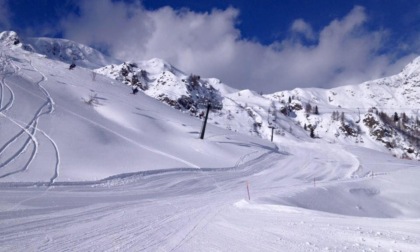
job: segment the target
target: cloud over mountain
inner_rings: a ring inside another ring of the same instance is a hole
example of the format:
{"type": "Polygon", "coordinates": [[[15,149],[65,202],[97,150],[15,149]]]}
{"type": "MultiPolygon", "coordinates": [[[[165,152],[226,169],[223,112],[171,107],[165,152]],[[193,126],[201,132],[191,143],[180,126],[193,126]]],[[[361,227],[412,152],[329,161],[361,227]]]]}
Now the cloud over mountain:
{"type": "Polygon", "coordinates": [[[344,17],[332,20],[329,24],[318,30],[314,30],[310,24],[302,19],[295,20],[291,25],[288,36],[284,39],[265,46],[257,41],[244,39],[236,25],[240,18],[240,10],[233,8],[223,10],[215,9],[209,12],[194,12],[188,9],[176,9],[165,7],[155,10],[147,10],[138,2],[131,3],[115,2],[108,0],[98,1],[79,1],[79,14],[69,15],[60,22],[65,38],[100,47],[116,57],[128,60],[141,60],[157,57],[162,58],[187,71],[204,76],[217,76],[230,85],[239,88],[247,88],[269,92],[293,88],[314,86],[327,87],[356,83],[393,74],[414,58],[414,54],[406,53],[402,56],[394,57],[395,53],[387,53],[383,50],[388,34],[387,30],[368,30],[368,18],[364,7],[356,6],[344,17]]]}

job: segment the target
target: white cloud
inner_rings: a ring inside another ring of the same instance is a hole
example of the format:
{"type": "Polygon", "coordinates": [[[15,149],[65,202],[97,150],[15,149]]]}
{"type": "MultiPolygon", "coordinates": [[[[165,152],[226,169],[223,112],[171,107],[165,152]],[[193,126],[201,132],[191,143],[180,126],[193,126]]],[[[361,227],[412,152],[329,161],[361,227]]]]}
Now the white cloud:
{"type": "Polygon", "coordinates": [[[97,0],[95,1],[79,1],[80,15],[72,15],[61,21],[61,25],[65,32],[65,36],[82,43],[89,44],[94,44],[109,47],[116,56],[125,56],[123,52],[127,52],[129,56],[130,52],[145,51],[142,45],[146,42],[153,29],[154,29],[147,12],[138,3],[128,4],[121,2],[113,2],[110,0],[97,0]]]}
{"type": "Polygon", "coordinates": [[[310,24],[309,24],[302,19],[296,19],[291,26],[291,31],[295,33],[303,35],[306,39],[310,39],[311,40],[315,38],[315,35],[313,30],[310,24]]]}
{"type": "Polygon", "coordinates": [[[7,0],[0,0],[0,31],[10,29],[10,19],[11,15],[7,2],[7,0]]]}
{"type": "Polygon", "coordinates": [[[290,29],[290,37],[282,41],[278,41],[268,46],[241,38],[240,32],[235,26],[240,12],[233,8],[202,13],[193,12],[187,9],[177,10],[167,7],[152,11],[144,9],[142,5],[136,2],[130,4],[108,0],[98,0],[96,1],[80,1],[80,14],[68,17],[62,21],[65,36],[83,43],[107,46],[112,54],[120,59],[133,60],[142,60],[156,57],[163,58],[187,73],[194,73],[206,77],[216,77],[230,85],[241,89],[248,88],[258,91],[271,92],[298,87],[308,87],[312,86],[325,87],[357,83],[395,73],[396,68],[405,64],[414,56],[410,56],[394,61],[392,56],[379,53],[387,36],[387,31],[368,31],[366,27],[367,15],[362,7],[356,7],[343,18],[334,20],[318,32],[314,32],[310,24],[301,19],[295,20],[290,29]],[[312,41],[311,45],[307,45],[294,37],[297,32],[312,41]]]}

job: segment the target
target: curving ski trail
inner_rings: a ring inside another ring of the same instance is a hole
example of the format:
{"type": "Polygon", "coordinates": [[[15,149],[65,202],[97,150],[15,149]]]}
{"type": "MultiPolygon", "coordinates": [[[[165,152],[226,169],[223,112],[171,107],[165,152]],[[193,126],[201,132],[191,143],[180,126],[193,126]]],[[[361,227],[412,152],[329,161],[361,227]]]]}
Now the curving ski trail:
{"type": "MultiPolygon", "coordinates": [[[[43,92],[47,99],[47,102],[49,109],[47,112],[41,114],[38,118],[43,115],[46,114],[51,114],[54,112],[55,108],[55,103],[52,97],[48,91],[47,90],[47,89],[40,84],[48,79],[44,73],[43,73],[39,70],[33,65],[31,60],[28,60],[28,61],[30,65],[37,73],[41,75],[41,80],[37,82],[37,84],[41,91],[43,92]]],[[[58,177],[59,175],[60,160],[60,156],[59,149],[55,141],[47,134],[43,131],[39,130],[50,142],[53,147],[55,151],[55,155],[56,163],[54,169],[54,173],[50,179],[49,181],[52,185],[58,177]]]]}
{"type": "MultiPolygon", "coordinates": [[[[0,178],[3,178],[17,173],[26,171],[34,159],[36,155],[38,148],[39,143],[38,142],[34,135],[34,129],[31,133],[27,128],[22,126],[14,120],[8,117],[6,117],[7,119],[22,129],[21,133],[22,135],[24,131],[26,133],[30,136],[29,137],[25,142],[21,148],[21,149],[17,151],[14,155],[0,165],[0,169],[1,168],[9,164],[13,161],[15,160],[26,151],[30,142],[32,142],[34,146],[34,147],[31,154],[29,159],[26,163],[21,169],[1,175],[0,178]]],[[[9,142],[9,145],[3,147],[0,153],[1,154],[7,147],[8,146],[15,141],[16,141],[19,136],[17,136],[9,142]]],[[[5,117],[4,113],[0,113],[0,117],[1,116],[5,117]]]]}
{"type": "MultiPolygon", "coordinates": [[[[30,142],[30,141],[34,142],[37,147],[39,145],[38,141],[35,136],[36,130],[37,129],[39,114],[40,116],[45,105],[42,105],[38,110],[32,120],[25,126],[23,126],[15,120],[11,118],[0,111],[0,115],[19,127],[21,131],[7,141],[0,149],[0,155],[2,154],[25,133],[29,136],[28,137],[19,150],[14,153],[11,157],[4,162],[0,164],[0,168],[1,168],[8,164],[17,158],[24,153],[26,149],[30,142]]],[[[31,160],[35,158],[35,156],[31,156],[31,160]]],[[[28,168],[26,167],[25,171],[28,168]]]]}
{"type": "Polygon", "coordinates": [[[0,71],[4,73],[0,81],[0,112],[5,111],[6,111],[12,107],[15,98],[14,93],[10,87],[6,82],[6,79],[11,76],[15,74],[19,71],[19,67],[15,66],[10,60],[7,55],[6,56],[3,52],[1,56],[0,54],[0,71]],[[7,103],[3,106],[3,102],[4,104],[6,90],[8,91],[9,95],[9,99],[7,103]],[[8,66],[12,66],[13,71],[8,70],[8,66]]]}
{"type": "Polygon", "coordinates": [[[56,160],[54,172],[53,176],[50,179],[49,183],[50,185],[53,184],[58,177],[59,176],[60,158],[60,153],[57,145],[55,141],[47,134],[43,131],[39,129],[38,129],[45,137],[49,139],[49,140],[53,146],[55,150],[55,154],[56,160]]]}
{"type": "Polygon", "coordinates": [[[15,95],[12,88],[7,84],[7,80],[10,76],[17,75],[20,70],[20,67],[16,65],[9,59],[7,55],[3,52],[1,56],[0,65],[4,73],[4,74],[0,81],[1,94],[0,99],[0,116],[8,120],[21,129],[18,133],[13,136],[0,147],[0,155],[4,154],[6,150],[10,149],[14,145],[25,135],[28,136],[19,147],[16,148],[11,155],[0,164],[0,168],[4,168],[14,162],[29,150],[31,145],[33,146],[28,158],[24,165],[20,169],[14,170],[0,176],[2,178],[21,172],[27,171],[36,157],[40,143],[36,136],[37,131],[41,132],[44,137],[50,142],[55,151],[55,158],[56,160],[53,174],[49,180],[50,184],[54,183],[59,174],[60,158],[58,147],[55,141],[45,132],[38,128],[39,121],[42,116],[50,114],[54,111],[55,102],[45,87],[43,87],[41,83],[47,80],[47,77],[33,65],[31,60],[27,56],[27,61],[31,68],[41,76],[41,78],[33,83],[40,90],[44,97],[39,97],[46,100],[34,114],[32,118],[27,122],[17,122],[15,119],[8,116],[6,112],[11,109],[15,100],[15,95]],[[8,100],[5,104],[6,94],[6,89],[9,96],[8,100]]]}

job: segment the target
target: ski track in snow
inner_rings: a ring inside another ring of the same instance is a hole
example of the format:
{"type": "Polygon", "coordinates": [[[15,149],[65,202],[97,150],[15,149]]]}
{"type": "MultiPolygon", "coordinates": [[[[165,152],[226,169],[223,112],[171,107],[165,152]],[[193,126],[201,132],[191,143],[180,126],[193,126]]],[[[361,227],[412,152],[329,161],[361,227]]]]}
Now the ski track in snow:
{"type": "MultiPolygon", "coordinates": [[[[20,156],[24,153],[25,153],[28,148],[29,144],[32,142],[34,146],[33,150],[28,160],[24,166],[20,169],[1,175],[0,178],[2,178],[21,172],[26,171],[31,163],[34,159],[36,155],[38,148],[39,144],[37,139],[35,137],[34,132],[36,127],[35,123],[33,127],[30,127],[34,130],[31,132],[25,127],[22,126],[18,123],[12,119],[8,117],[6,117],[7,119],[22,129],[21,133],[9,140],[9,142],[1,149],[0,154],[9,146],[19,138],[19,136],[23,134],[23,132],[28,133],[29,137],[23,144],[19,150],[17,150],[17,152],[4,162],[0,164],[0,168],[2,168],[14,161],[20,156]]],[[[5,117],[4,113],[0,113],[1,116],[5,117]]],[[[36,123],[36,121],[33,122],[36,123]]]]}
{"type": "Polygon", "coordinates": [[[18,122],[7,115],[7,111],[11,109],[15,99],[15,95],[12,88],[6,83],[6,79],[11,76],[17,75],[21,68],[14,64],[6,54],[2,52],[1,59],[2,59],[0,63],[5,73],[2,78],[0,83],[1,85],[0,116],[1,116],[14,124],[21,129],[18,133],[10,138],[0,149],[0,156],[15,143],[25,134],[29,136],[28,137],[15,152],[8,158],[0,164],[0,169],[10,164],[15,161],[27,151],[31,142],[33,145],[33,149],[27,161],[23,167],[6,173],[1,175],[0,178],[2,178],[18,173],[26,171],[35,158],[39,147],[39,141],[36,136],[36,132],[41,132],[44,136],[50,142],[54,149],[56,162],[53,174],[49,181],[50,184],[54,183],[59,174],[60,157],[58,147],[54,140],[50,136],[40,129],[38,127],[39,119],[44,115],[51,114],[54,110],[55,103],[49,92],[40,84],[48,79],[47,77],[35,67],[30,59],[27,59],[27,63],[31,66],[31,68],[41,76],[40,80],[33,82],[45,96],[46,100],[35,113],[32,119],[23,127],[24,122],[18,122]],[[7,89],[9,93],[9,100],[3,107],[4,92],[7,89]],[[5,71],[6,67],[11,67],[14,71],[5,71]]]}
{"type": "MultiPolygon", "coordinates": [[[[274,176],[282,171],[275,168],[280,160],[284,165],[289,161],[297,162],[293,155],[279,155],[274,150],[263,153],[248,153],[255,157],[245,162],[243,156],[238,159],[239,168],[221,172],[178,172],[154,174],[138,177],[128,183],[130,177],[124,178],[123,184],[113,183],[116,178],[95,185],[83,184],[67,186],[59,186],[27,188],[16,188],[16,199],[33,195],[11,207],[0,212],[0,244],[13,244],[20,242],[19,251],[31,250],[42,251],[60,250],[65,251],[88,251],[92,250],[109,251],[187,251],[204,249],[209,250],[234,251],[240,249],[247,251],[274,251],[281,248],[291,251],[313,251],[326,250],[339,251],[344,250],[359,251],[372,249],[382,251],[388,246],[395,249],[402,248],[413,251],[420,236],[415,234],[414,222],[405,219],[409,226],[405,229],[400,226],[395,230],[389,230],[390,226],[396,225],[400,220],[385,219],[383,224],[372,224],[373,218],[364,218],[353,224],[351,219],[338,215],[325,215],[298,208],[285,209],[281,212],[270,210],[252,200],[242,208],[232,206],[246,197],[245,180],[251,180],[251,196],[266,193],[268,189],[258,190],[268,177],[256,181],[260,172],[270,172],[274,176]],[[272,224],[266,223],[268,230],[256,224],[266,218],[271,218],[272,224]],[[228,231],[233,220],[238,221],[240,227],[228,231]],[[22,216],[8,221],[13,212],[22,216]],[[18,210],[33,204],[37,207],[24,210],[18,210]],[[36,211],[40,206],[44,209],[39,215],[36,211]],[[334,239],[342,243],[330,244],[334,239]],[[339,233],[343,234],[347,237],[335,236],[339,233]]],[[[284,190],[299,191],[311,185],[310,181],[305,184],[291,186],[287,184],[283,185],[284,190]]],[[[309,160],[315,160],[316,153],[310,157],[299,160],[297,164],[305,168],[309,160]]],[[[342,181],[323,181],[323,185],[342,183],[342,181]]]]}
{"type": "Polygon", "coordinates": [[[11,108],[15,99],[13,90],[10,87],[6,82],[6,79],[11,76],[17,74],[20,70],[20,68],[13,63],[7,55],[3,52],[2,52],[0,56],[0,71],[3,72],[3,75],[0,82],[0,112],[6,111],[11,108]],[[5,90],[6,88],[9,94],[9,98],[7,102],[3,107],[3,105],[5,97],[5,90]],[[8,66],[12,67],[13,71],[7,70],[8,66]]]}
{"type": "MultiPolygon", "coordinates": [[[[32,61],[28,60],[31,66],[36,72],[42,76],[42,79],[38,82],[37,83],[38,86],[46,96],[48,103],[48,112],[44,112],[44,114],[52,114],[54,111],[55,107],[55,103],[52,97],[48,91],[40,84],[48,79],[47,78],[44,73],[43,73],[33,66],[32,61]]],[[[59,150],[57,145],[55,141],[48,135],[43,131],[39,130],[50,142],[52,145],[55,151],[56,164],[55,165],[54,172],[51,178],[50,179],[50,184],[54,183],[58,176],[59,176],[60,158],[59,150]]],[[[43,115],[42,113],[38,118],[43,115]]]]}
{"type": "MultiPolygon", "coordinates": [[[[226,208],[226,202],[231,202],[231,185],[227,187],[223,180],[235,182],[232,185],[236,187],[236,179],[251,175],[265,167],[260,165],[265,160],[270,160],[277,157],[274,152],[270,151],[242,164],[244,156],[240,157],[237,163],[244,167],[240,169],[233,169],[229,176],[225,176],[224,172],[198,172],[186,173],[185,179],[202,179],[205,183],[204,188],[209,184],[220,184],[212,191],[208,191],[198,188],[197,192],[185,190],[182,186],[177,190],[163,188],[163,195],[169,192],[179,199],[187,197],[187,203],[192,200],[191,195],[196,195],[200,198],[215,198],[215,204],[200,203],[202,200],[195,201],[195,207],[187,208],[169,196],[160,199],[158,204],[169,210],[164,215],[153,218],[145,218],[146,222],[124,223],[124,231],[117,226],[113,225],[106,230],[102,230],[103,234],[99,234],[97,228],[86,233],[73,235],[75,239],[79,240],[78,245],[93,249],[83,241],[89,238],[89,244],[96,243],[102,243],[103,239],[114,233],[120,233],[120,237],[125,239],[114,240],[122,250],[148,251],[158,249],[173,251],[181,250],[185,243],[192,239],[198,233],[205,229],[208,224],[226,208]],[[173,240],[167,248],[165,242],[173,240]],[[144,237],[140,240],[134,238],[144,237]],[[157,221],[148,222],[153,219],[157,221]]],[[[76,225],[82,222],[91,223],[96,220],[106,220],[118,213],[118,208],[126,210],[128,205],[122,207],[112,206],[96,208],[92,211],[85,211],[80,215],[76,214],[66,215],[58,218],[54,217],[47,222],[43,221],[24,224],[27,231],[31,233],[41,229],[53,230],[62,227],[76,225]]],[[[48,197],[54,187],[47,187],[48,189],[40,194],[19,202],[7,211],[15,210],[24,203],[29,203],[34,200],[38,201],[43,197],[48,197]]],[[[179,176],[183,173],[158,174],[168,181],[179,176]]],[[[66,242],[60,239],[61,249],[70,249],[75,244],[66,242]]],[[[134,190],[147,194],[154,191],[153,187],[138,188],[134,190]]],[[[46,249],[56,243],[49,242],[42,245],[37,246],[37,250],[46,249]]],[[[147,197],[134,205],[141,208],[135,211],[143,211],[141,206],[148,201],[147,197]]],[[[102,246],[95,245],[95,249],[101,249],[110,248],[107,243],[102,246]]],[[[13,239],[13,235],[0,232],[1,235],[8,239],[13,239]]],[[[24,240],[32,240],[31,236],[27,236],[24,240]]],[[[155,179],[156,175],[150,177],[151,181],[155,179]]],[[[148,186],[139,184],[140,187],[148,186]]]]}
{"type": "MultiPolygon", "coordinates": [[[[17,141],[19,137],[25,133],[29,136],[24,142],[20,149],[17,150],[17,152],[0,164],[0,168],[4,167],[10,163],[15,160],[27,150],[30,143],[32,142],[34,146],[33,150],[26,164],[19,170],[3,174],[0,178],[6,177],[13,174],[27,170],[27,169],[34,158],[38,147],[38,143],[34,135],[34,131],[29,131],[29,128],[33,128],[36,123],[36,120],[31,120],[26,127],[21,126],[12,119],[8,117],[5,113],[12,106],[14,99],[14,94],[11,88],[7,85],[4,77],[1,83],[2,85],[7,87],[10,92],[10,99],[8,103],[1,109],[0,114],[3,118],[4,117],[22,129],[18,134],[14,136],[8,141],[0,148],[0,155],[2,155],[7,148],[12,144],[17,141]]],[[[3,54],[2,58],[5,59],[2,64],[5,69],[8,66],[12,66],[11,62],[7,56],[3,54]]],[[[13,72],[9,72],[5,75],[11,75],[16,74],[16,70],[13,72]]],[[[2,94],[5,89],[2,88],[2,94]]],[[[40,113],[41,109],[37,112],[40,113]]],[[[17,69],[14,66],[13,69],[17,69]]],[[[3,98],[3,93],[2,97],[3,98]]]]}

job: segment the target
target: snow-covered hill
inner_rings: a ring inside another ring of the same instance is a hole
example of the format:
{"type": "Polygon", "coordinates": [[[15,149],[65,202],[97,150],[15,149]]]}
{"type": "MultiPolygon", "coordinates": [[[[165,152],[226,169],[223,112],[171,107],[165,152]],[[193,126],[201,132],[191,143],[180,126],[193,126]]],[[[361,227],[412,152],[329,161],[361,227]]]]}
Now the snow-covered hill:
{"type": "Polygon", "coordinates": [[[330,90],[312,89],[297,89],[263,96],[250,90],[234,90],[217,80],[185,74],[160,59],[111,65],[92,72],[91,67],[101,66],[107,61],[102,55],[71,41],[48,39],[33,40],[48,42],[46,46],[34,46],[11,32],[0,33],[0,196],[0,251],[301,251],[418,251],[420,242],[419,161],[392,158],[388,152],[416,158],[417,149],[408,146],[410,133],[415,136],[416,125],[412,124],[416,109],[414,101],[404,101],[406,95],[416,95],[417,69],[415,65],[406,68],[401,76],[355,86],[342,87],[330,90]],[[398,110],[397,121],[387,108],[394,100],[382,106],[382,97],[399,92],[398,104],[406,113],[406,118],[398,110]],[[203,120],[200,116],[208,103],[213,106],[204,140],[198,139],[203,120]],[[75,68],[69,70],[73,52],[82,52],[75,68]],[[132,95],[132,84],[138,85],[142,91],[132,95]],[[393,79],[412,89],[408,94],[393,79]],[[50,44],[62,49],[51,52],[50,44]],[[269,139],[272,131],[274,135],[273,144],[269,139]],[[371,101],[368,91],[375,95],[371,101]]]}
{"type": "MultiPolygon", "coordinates": [[[[141,93],[133,96],[128,87],[105,77],[95,75],[90,69],[79,67],[69,70],[68,64],[26,50],[18,43],[9,43],[10,39],[3,39],[0,61],[1,78],[0,117],[1,132],[0,143],[0,178],[2,182],[8,181],[43,182],[97,180],[118,174],[145,171],[170,169],[233,168],[237,165],[238,158],[249,153],[249,148],[235,146],[238,136],[232,132],[215,127],[209,127],[207,134],[209,141],[203,141],[198,138],[201,127],[201,121],[179,112],[141,93]],[[225,156],[225,152],[231,152],[233,156],[225,156]]],[[[243,141],[258,142],[269,149],[275,146],[260,140],[239,136],[243,141]]],[[[59,40],[53,43],[63,43],[59,40]]]]}
{"type": "Polygon", "coordinates": [[[210,116],[210,122],[221,127],[234,131],[270,139],[273,130],[277,142],[289,137],[301,139],[311,134],[328,142],[338,142],[357,145],[387,152],[401,158],[420,159],[420,122],[417,116],[420,100],[420,56],[407,66],[397,75],[361,84],[334,88],[329,90],[313,88],[297,89],[264,95],[248,90],[233,90],[216,78],[206,79],[194,74],[188,75],[160,59],[138,62],[128,62],[118,65],[112,65],[101,68],[95,71],[131,86],[138,86],[144,93],[188,114],[199,117],[203,117],[206,106],[209,102],[214,108],[210,116]],[[401,120],[388,120],[396,113],[401,120]]]}
{"type": "Polygon", "coordinates": [[[199,110],[206,107],[209,102],[214,107],[221,108],[224,95],[235,90],[223,84],[217,79],[202,79],[197,75],[187,75],[163,60],[155,58],[148,61],[134,62],[128,62],[118,65],[111,65],[96,70],[96,72],[120,81],[132,87],[137,87],[142,90],[146,94],[163,102],[179,110],[186,111],[193,115],[199,116],[203,111],[199,110]]]}

